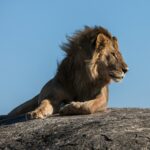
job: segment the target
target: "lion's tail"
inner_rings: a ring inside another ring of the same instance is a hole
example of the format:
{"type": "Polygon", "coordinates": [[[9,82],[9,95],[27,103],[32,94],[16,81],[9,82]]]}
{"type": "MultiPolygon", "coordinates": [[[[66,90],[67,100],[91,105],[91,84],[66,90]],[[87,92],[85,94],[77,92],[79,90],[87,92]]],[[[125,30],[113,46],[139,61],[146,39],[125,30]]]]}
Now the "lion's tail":
{"type": "Polygon", "coordinates": [[[38,99],[39,95],[38,95],[34,97],[30,100],[29,100],[26,102],[20,105],[14,109],[10,112],[9,111],[8,115],[0,115],[0,125],[10,124],[18,122],[20,122],[30,119],[29,117],[28,119],[27,112],[29,112],[33,110],[37,107],[38,107],[38,99]]]}
{"type": "Polygon", "coordinates": [[[0,115],[0,120],[3,120],[7,118],[7,115],[0,115]]]}
{"type": "Polygon", "coordinates": [[[26,114],[26,113],[31,111],[34,110],[37,106],[38,108],[38,99],[39,95],[38,95],[34,97],[30,100],[29,100],[22,104],[17,107],[10,112],[6,115],[0,115],[0,120],[3,120],[8,119],[14,117],[21,116],[19,115],[26,114]]]}

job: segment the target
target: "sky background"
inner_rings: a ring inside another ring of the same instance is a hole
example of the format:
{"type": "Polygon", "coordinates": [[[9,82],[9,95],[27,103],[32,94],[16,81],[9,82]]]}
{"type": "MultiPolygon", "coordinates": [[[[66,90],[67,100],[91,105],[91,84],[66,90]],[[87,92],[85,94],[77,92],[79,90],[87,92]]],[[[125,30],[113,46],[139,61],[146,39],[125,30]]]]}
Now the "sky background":
{"type": "Polygon", "coordinates": [[[18,105],[38,94],[45,83],[52,78],[55,74],[57,66],[57,62],[59,62],[63,59],[64,55],[60,48],[61,43],[66,41],[66,35],[72,35],[75,30],[82,29],[84,25],[94,26],[95,25],[100,25],[106,28],[114,35],[118,37],[120,49],[130,69],[124,80],[118,84],[114,83],[110,85],[110,90],[109,107],[150,107],[150,52],[150,0],[128,0],[124,1],[118,0],[58,0],[1,0],[0,3],[0,114],[5,114],[18,105]]]}

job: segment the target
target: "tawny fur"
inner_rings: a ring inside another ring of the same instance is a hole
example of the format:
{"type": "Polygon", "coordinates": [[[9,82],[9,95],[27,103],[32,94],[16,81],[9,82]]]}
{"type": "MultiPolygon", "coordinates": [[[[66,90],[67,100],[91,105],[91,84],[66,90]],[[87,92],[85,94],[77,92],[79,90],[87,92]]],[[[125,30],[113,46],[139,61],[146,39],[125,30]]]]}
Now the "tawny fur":
{"type": "Polygon", "coordinates": [[[62,45],[62,49],[66,52],[66,57],[62,61],[58,68],[57,72],[54,78],[47,83],[42,89],[39,95],[22,105],[18,107],[8,114],[8,116],[16,116],[25,113],[29,113],[31,118],[44,118],[53,114],[58,113],[62,115],[68,115],[89,114],[94,113],[100,111],[102,112],[106,110],[107,106],[108,98],[108,85],[111,80],[120,81],[123,77],[123,76],[127,71],[127,66],[123,59],[118,47],[118,43],[116,37],[114,37],[105,29],[101,27],[85,27],[84,30],[76,32],[73,36],[68,38],[68,43],[62,45]]]}

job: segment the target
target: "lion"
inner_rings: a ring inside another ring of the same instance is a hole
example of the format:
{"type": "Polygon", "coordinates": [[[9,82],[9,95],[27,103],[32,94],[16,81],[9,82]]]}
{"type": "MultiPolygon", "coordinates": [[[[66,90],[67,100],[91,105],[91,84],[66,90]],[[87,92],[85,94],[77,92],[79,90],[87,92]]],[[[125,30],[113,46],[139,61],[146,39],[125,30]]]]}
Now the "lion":
{"type": "Polygon", "coordinates": [[[118,41],[116,37],[111,35],[111,33],[106,29],[100,26],[96,26],[92,27],[87,26],[82,30],[78,31],[71,37],[67,37],[67,43],[63,43],[61,47],[66,54],[65,58],[62,61],[59,65],[55,76],[44,86],[39,94],[32,99],[19,106],[6,115],[13,117],[23,114],[27,114],[32,119],[41,119],[45,118],[54,114],[67,115],[81,115],[90,114],[98,112],[104,112],[107,110],[108,98],[109,93],[108,90],[109,83],[112,81],[118,82],[122,80],[127,72],[128,71],[128,67],[123,58],[119,49],[118,45],[118,41]]]}

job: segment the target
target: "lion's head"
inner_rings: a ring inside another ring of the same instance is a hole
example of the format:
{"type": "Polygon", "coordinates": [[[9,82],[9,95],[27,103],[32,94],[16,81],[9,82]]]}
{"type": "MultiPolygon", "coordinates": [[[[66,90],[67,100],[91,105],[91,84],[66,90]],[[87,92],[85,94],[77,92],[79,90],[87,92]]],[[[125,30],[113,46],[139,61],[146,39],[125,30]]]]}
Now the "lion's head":
{"type": "Polygon", "coordinates": [[[99,77],[110,81],[111,79],[117,82],[118,82],[123,79],[125,75],[128,70],[128,67],[123,58],[119,50],[117,38],[113,36],[113,37],[105,35],[104,33],[99,33],[95,41],[95,45],[93,49],[93,52],[92,57],[89,64],[90,64],[89,66],[91,73],[92,77],[95,78],[99,77]]]}
{"type": "Polygon", "coordinates": [[[123,79],[123,78],[128,70],[128,67],[123,58],[119,50],[117,38],[113,36],[105,29],[101,27],[93,27],[95,28],[88,27],[84,27],[86,28],[82,31],[78,31],[73,37],[69,37],[69,41],[67,44],[63,45],[63,51],[64,49],[67,53],[69,58],[70,57],[76,61],[77,66],[81,65],[87,69],[89,75],[92,80],[100,79],[108,83],[112,80],[116,81],[117,82],[123,79]]]}

